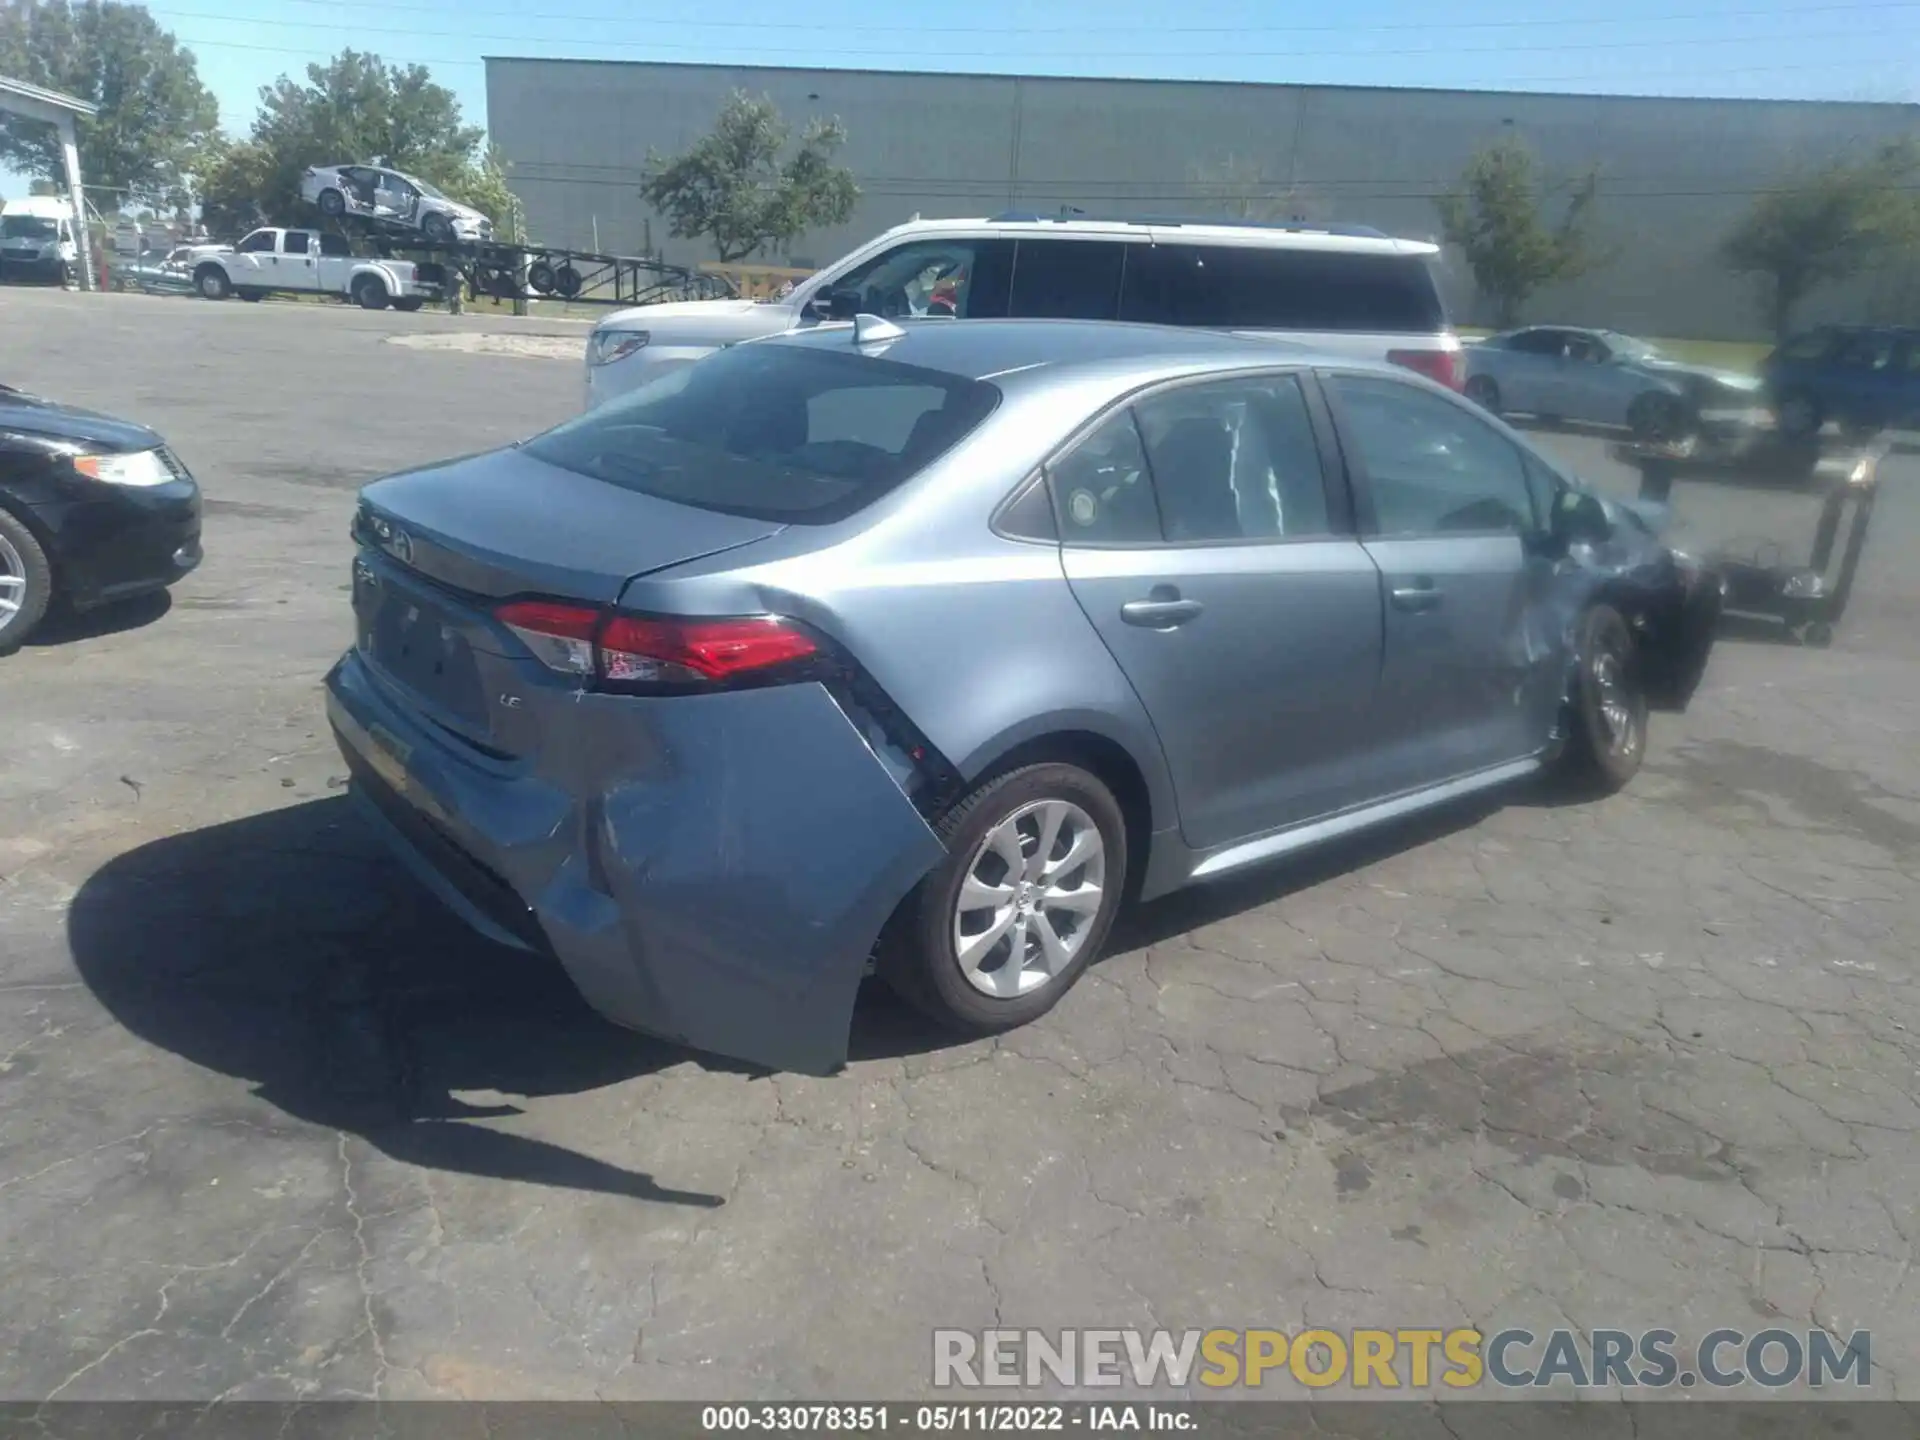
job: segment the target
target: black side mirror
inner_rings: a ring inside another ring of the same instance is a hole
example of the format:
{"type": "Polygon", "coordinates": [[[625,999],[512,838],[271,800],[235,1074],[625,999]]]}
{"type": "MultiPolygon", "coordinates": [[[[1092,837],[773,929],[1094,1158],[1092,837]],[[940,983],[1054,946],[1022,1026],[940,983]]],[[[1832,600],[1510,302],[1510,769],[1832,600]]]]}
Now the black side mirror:
{"type": "Polygon", "coordinates": [[[812,299],[808,307],[817,317],[834,320],[852,320],[859,312],[862,297],[858,290],[836,288],[821,292],[812,299]]]}
{"type": "Polygon", "coordinates": [[[1564,546],[1576,544],[1599,544],[1611,538],[1613,527],[1605,508],[1598,498],[1585,492],[1569,488],[1561,491],[1555,503],[1551,526],[1554,538],[1564,546]]]}

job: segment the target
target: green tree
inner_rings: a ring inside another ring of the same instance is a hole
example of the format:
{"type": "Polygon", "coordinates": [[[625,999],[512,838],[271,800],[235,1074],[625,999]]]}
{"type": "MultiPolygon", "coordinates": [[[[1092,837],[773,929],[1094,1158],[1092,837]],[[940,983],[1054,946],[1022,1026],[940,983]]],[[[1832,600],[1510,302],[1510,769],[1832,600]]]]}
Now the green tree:
{"type": "Polygon", "coordinates": [[[1317,194],[1295,182],[1272,180],[1258,162],[1231,155],[1216,163],[1189,166],[1190,185],[1194,196],[1206,212],[1239,221],[1307,223],[1323,222],[1330,217],[1330,206],[1317,194]]]}
{"type": "MultiPolygon", "coordinates": [[[[217,135],[218,104],[199,79],[195,58],[140,5],[99,0],[0,0],[0,74],[74,95],[99,106],[97,116],[79,121],[76,134],[85,183],[117,191],[133,203],[169,205],[176,201],[201,149],[217,135]]],[[[0,163],[33,177],[59,182],[65,173],[57,136],[51,125],[0,112],[0,163]]]]}
{"type": "Polygon", "coordinates": [[[1516,138],[1506,138],[1476,153],[1466,165],[1455,188],[1437,200],[1445,240],[1463,252],[1481,294],[1493,304],[1497,326],[1504,329],[1517,324],[1527,299],[1544,285],[1575,279],[1599,263],[1588,232],[1599,180],[1595,172],[1570,182],[1553,182],[1542,177],[1532,152],[1516,138]],[[1561,208],[1557,224],[1544,213],[1550,205],[1561,208]]]}
{"type": "Polygon", "coordinates": [[[1721,254],[1732,271],[1758,279],[1767,317],[1778,339],[1789,334],[1796,309],[1808,294],[1822,285],[1846,279],[1872,263],[1913,244],[1916,234],[1916,202],[1908,187],[1920,165],[1920,153],[1910,141],[1887,146],[1865,160],[1833,163],[1815,171],[1799,173],[1759,196],[1722,243],[1721,254]]]}
{"type": "Polygon", "coordinates": [[[845,223],[860,195],[852,172],[832,162],[846,137],[839,119],[815,119],[808,124],[789,156],[791,131],[770,99],[736,91],[725,101],[712,132],[675,157],[665,159],[650,151],[642,197],[668,217],[674,237],[709,238],[722,262],[740,261],[769,244],[785,245],[812,227],[845,223]]]}
{"type": "Polygon", "coordinates": [[[307,221],[312,213],[299,196],[300,177],[308,166],[375,162],[420,177],[504,224],[513,206],[502,169],[484,147],[484,129],[464,123],[458,99],[421,65],[387,65],[374,55],[346,50],[325,64],[308,65],[305,84],[286,76],[261,90],[259,110],[247,139],[218,147],[200,176],[203,217],[211,230],[235,230],[257,224],[307,221]]]}

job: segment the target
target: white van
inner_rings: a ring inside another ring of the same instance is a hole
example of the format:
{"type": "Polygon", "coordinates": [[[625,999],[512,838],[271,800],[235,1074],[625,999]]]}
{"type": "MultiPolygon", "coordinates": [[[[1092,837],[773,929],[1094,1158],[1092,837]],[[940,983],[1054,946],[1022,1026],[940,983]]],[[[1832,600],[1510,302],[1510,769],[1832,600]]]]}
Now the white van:
{"type": "Polygon", "coordinates": [[[78,274],[79,260],[71,204],[60,197],[38,196],[8,200],[0,208],[0,280],[28,280],[65,282],[78,274]]]}

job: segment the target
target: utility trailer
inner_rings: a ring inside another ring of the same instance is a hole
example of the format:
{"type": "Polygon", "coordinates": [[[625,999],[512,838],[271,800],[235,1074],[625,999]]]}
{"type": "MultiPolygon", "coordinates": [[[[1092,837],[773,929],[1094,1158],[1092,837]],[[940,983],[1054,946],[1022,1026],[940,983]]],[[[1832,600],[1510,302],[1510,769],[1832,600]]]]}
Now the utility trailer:
{"type": "Polygon", "coordinates": [[[1817,437],[1811,440],[1772,436],[1736,449],[1635,443],[1614,446],[1614,458],[1640,471],[1640,499],[1661,506],[1669,505],[1675,481],[1684,479],[1716,485],[1791,492],[1820,498],[1805,561],[1789,558],[1795,547],[1774,539],[1741,549],[1724,548],[1707,558],[1720,575],[1724,612],[1774,620],[1796,641],[1816,648],[1830,645],[1848,605],[1869,533],[1887,442],[1826,447],[1817,437]]]}
{"type": "Polygon", "coordinates": [[[557,299],[572,303],[627,307],[670,301],[734,298],[737,286],[727,278],[651,259],[497,241],[431,241],[416,231],[359,217],[345,217],[345,224],[357,231],[379,256],[417,258],[418,264],[439,266],[450,286],[457,276],[468,297],[506,300],[557,299]]]}

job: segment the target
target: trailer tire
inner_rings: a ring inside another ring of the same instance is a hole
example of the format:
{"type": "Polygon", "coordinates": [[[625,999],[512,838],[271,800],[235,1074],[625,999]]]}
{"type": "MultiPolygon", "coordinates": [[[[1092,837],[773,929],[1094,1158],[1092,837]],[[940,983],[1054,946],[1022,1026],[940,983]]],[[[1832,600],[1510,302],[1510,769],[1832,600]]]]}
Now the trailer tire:
{"type": "Polygon", "coordinates": [[[542,294],[550,293],[555,289],[556,281],[555,269],[551,263],[543,259],[531,263],[527,272],[527,283],[529,288],[542,294]]]}
{"type": "Polygon", "coordinates": [[[582,287],[582,280],[578,271],[569,264],[563,264],[554,271],[554,290],[564,298],[570,300],[578,295],[582,287]]]}
{"type": "Polygon", "coordinates": [[[233,286],[224,269],[217,264],[208,263],[201,266],[195,273],[195,285],[201,296],[211,300],[225,300],[233,293],[233,286]]]}
{"type": "Polygon", "coordinates": [[[386,286],[377,275],[361,275],[353,281],[350,293],[354,302],[364,309],[372,311],[384,310],[388,305],[390,299],[386,286]]]}

